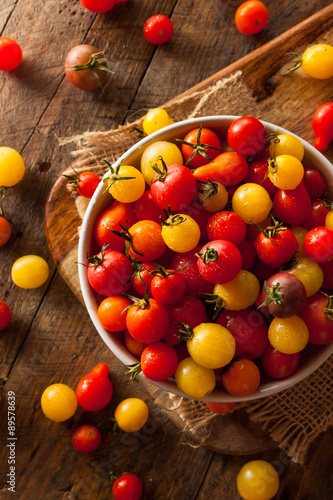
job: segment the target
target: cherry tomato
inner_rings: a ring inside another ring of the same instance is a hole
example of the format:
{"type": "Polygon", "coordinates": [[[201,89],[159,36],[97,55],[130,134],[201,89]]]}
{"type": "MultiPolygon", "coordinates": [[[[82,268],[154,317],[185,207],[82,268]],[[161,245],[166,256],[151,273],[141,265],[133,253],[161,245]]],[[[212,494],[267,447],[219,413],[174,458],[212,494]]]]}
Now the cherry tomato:
{"type": "Polygon", "coordinates": [[[143,262],[142,264],[140,263],[132,281],[133,287],[137,292],[143,296],[146,292],[148,286],[148,295],[151,296],[151,283],[154,276],[151,271],[157,270],[157,264],[150,262],[143,262]]]}
{"type": "Polygon", "coordinates": [[[323,278],[322,287],[325,289],[333,289],[333,259],[328,262],[328,263],[319,265],[321,270],[323,274],[323,278]]]}
{"type": "Polygon", "coordinates": [[[141,300],[137,299],[134,303],[133,306],[128,309],[126,319],[126,326],[131,335],[137,340],[149,344],[153,342],[158,342],[162,339],[169,329],[169,323],[170,321],[167,309],[159,302],[154,299],[148,299],[144,298],[141,300]]]}
{"type": "Polygon", "coordinates": [[[83,453],[89,453],[93,452],[98,448],[101,443],[102,437],[100,432],[98,428],[92,425],[86,424],[81,426],[74,431],[72,435],[72,443],[75,449],[83,453]]]}
{"type": "Polygon", "coordinates": [[[168,217],[168,220],[162,222],[162,237],[168,247],[172,250],[179,253],[188,252],[198,245],[200,238],[200,228],[193,218],[184,214],[176,214],[168,217]]]}
{"type": "Polygon", "coordinates": [[[326,227],[317,227],[309,231],[305,237],[303,243],[303,248],[307,257],[313,261],[319,263],[326,263],[333,259],[333,231],[326,227]]]}
{"type": "Polygon", "coordinates": [[[99,363],[94,369],[80,380],[76,388],[76,395],[79,406],[87,411],[99,411],[108,405],[111,400],[113,393],[113,385],[109,378],[109,367],[104,363],[99,363]]]}
{"type": "Polygon", "coordinates": [[[193,329],[190,329],[189,340],[187,340],[187,348],[190,355],[199,365],[207,368],[216,369],[226,366],[233,358],[235,354],[235,350],[236,346],[234,337],[232,335],[226,328],[219,324],[211,323],[202,323],[193,329]]]}
{"type": "Polygon", "coordinates": [[[149,135],[171,124],[173,124],[173,120],[169,116],[166,110],[159,108],[153,108],[148,111],[143,120],[142,127],[145,135],[149,135]]]}
{"type": "Polygon", "coordinates": [[[205,280],[199,271],[197,264],[197,257],[195,254],[203,247],[199,245],[187,252],[177,253],[172,259],[170,265],[171,268],[178,271],[186,280],[186,294],[205,293],[209,293],[213,290],[213,285],[205,280]]]}
{"type": "Polygon", "coordinates": [[[312,123],[313,130],[315,135],[314,147],[320,151],[324,151],[328,146],[333,137],[333,102],[327,102],[318,107],[315,112],[313,116],[312,123]]]}
{"type": "Polygon", "coordinates": [[[273,226],[269,226],[261,233],[259,235],[253,243],[259,258],[267,265],[271,267],[279,267],[290,260],[294,256],[297,251],[299,246],[296,238],[292,231],[286,227],[277,223],[273,226]]]}
{"type": "Polygon", "coordinates": [[[145,180],[141,172],[133,166],[125,165],[119,165],[115,167],[109,164],[108,163],[110,170],[110,175],[103,180],[109,187],[109,191],[113,198],[119,202],[128,203],[134,202],[140,198],[144,192],[145,188],[145,180]]]}
{"type": "Polygon", "coordinates": [[[157,300],[163,304],[171,304],[181,299],[185,293],[186,289],[186,281],[184,277],[177,272],[171,269],[166,269],[159,265],[158,271],[153,271],[153,278],[151,282],[151,292],[153,297],[157,300]]]}
{"type": "Polygon", "coordinates": [[[277,351],[287,354],[293,354],[302,351],[308,343],[309,337],[309,332],[307,326],[299,316],[295,315],[287,318],[274,318],[271,323],[268,330],[268,337],[271,344],[277,351]]]}
{"type": "Polygon", "coordinates": [[[15,150],[11,148],[7,147],[0,147],[0,187],[11,187],[15,185],[23,178],[25,171],[25,165],[22,156],[15,150]]]}
{"type": "Polygon", "coordinates": [[[207,226],[207,235],[210,240],[226,240],[232,243],[237,246],[244,240],[246,233],[246,226],[244,220],[237,214],[233,212],[227,211],[220,211],[212,216],[209,220],[207,226]]]}
{"type": "Polygon", "coordinates": [[[214,285],[213,293],[222,298],[225,304],[224,308],[228,310],[241,310],[251,306],[255,303],[260,291],[260,285],[256,276],[249,271],[241,269],[237,276],[231,281],[227,283],[214,285]]]}
{"type": "Polygon", "coordinates": [[[145,179],[146,183],[150,185],[153,178],[156,174],[152,166],[158,163],[158,158],[162,157],[164,161],[167,166],[171,164],[183,164],[183,159],[182,154],[179,148],[173,143],[166,141],[156,141],[148,146],[143,153],[140,161],[140,165],[141,171],[145,179]]]}
{"type": "Polygon", "coordinates": [[[303,180],[294,190],[288,190],[278,189],[273,198],[274,204],[274,212],[277,218],[288,224],[295,225],[303,225],[304,221],[309,217],[311,210],[311,200],[303,182],[303,180]]]}
{"type": "Polygon", "coordinates": [[[292,354],[288,354],[282,353],[278,351],[270,344],[268,344],[266,349],[261,358],[261,363],[262,367],[266,374],[275,379],[283,379],[290,376],[295,372],[299,365],[300,361],[300,352],[292,354]]]}
{"type": "Polygon", "coordinates": [[[87,198],[91,198],[93,195],[100,182],[100,178],[96,173],[92,172],[83,172],[79,174],[74,170],[75,176],[73,176],[62,174],[69,179],[69,184],[74,184],[77,189],[78,194],[87,198]]]}
{"type": "Polygon", "coordinates": [[[215,373],[213,369],[203,367],[194,361],[191,357],[187,357],[180,362],[175,373],[175,380],[178,388],[186,395],[194,399],[202,399],[209,395],[214,389],[216,384],[215,373]]]}
{"type": "Polygon", "coordinates": [[[15,261],[12,267],[11,272],[12,279],[15,285],[21,288],[28,289],[33,289],[39,287],[45,283],[49,276],[49,268],[47,263],[42,257],[34,255],[27,255],[20,258],[15,261]]]}
{"type": "Polygon", "coordinates": [[[41,407],[45,416],[51,420],[57,422],[62,422],[67,420],[73,416],[77,408],[77,399],[74,391],[67,384],[56,383],[46,388],[43,392],[41,398],[41,407]]]}
{"type": "Polygon", "coordinates": [[[273,159],[269,159],[268,162],[269,164],[268,175],[272,183],[279,189],[292,190],[298,186],[302,180],[304,175],[304,169],[302,163],[294,156],[286,154],[282,154],[273,159]]]}
{"type": "Polygon", "coordinates": [[[298,313],[299,310],[304,306],[307,299],[306,289],[301,281],[294,275],[287,273],[277,273],[269,278],[264,284],[262,294],[263,307],[273,316],[283,318],[290,317],[298,313]]]}
{"type": "Polygon", "coordinates": [[[226,283],[231,281],[237,276],[241,269],[242,262],[240,253],[237,247],[229,241],[223,240],[214,240],[203,246],[197,254],[198,258],[197,264],[200,274],[208,281],[215,284],[218,283],[226,283]]]}
{"type": "Polygon", "coordinates": [[[147,189],[138,200],[135,201],[134,206],[135,214],[138,220],[152,220],[160,224],[160,217],[164,218],[165,214],[163,209],[158,206],[153,199],[150,189],[147,189]]]}
{"type": "Polygon", "coordinates": [[[317,44],[310,47],[301,55],[295,52],[289,52],[296,57],[296,60],[293,67],[286,71],[285,75],[301,67],[307,75],[317,79],[327,79],[333,76],[333,47],[327,44],[317,44]]]}
{"type": "Polygon", "coordinates": [[[316,168],[312,167],[306,167],[304,170],[304,181],[305,187],[311,199],[315,199],[319,198],[325,194],[327,187],[326,181],[321,174],[316,168]]]}
{"type": "Polygon", "coordinates": [[[329,209],[324,204],[323,200],[317,199],[319,200],[314,200],[311,204],[310,210],[307,217],[303,221],[301,225],[306,229],[310,230],[316,227],[320,227],[325,226],[325,222],[327,214],[329,213],[329,209]]]}
{"type": "Polygon", "coordinates": [[[165,244],[161,225],[151,220],[146,220],[142,221],[139,221],[130,227],[128,233],[131,240],[131,244],[128,250],[129,255],[132,259],[134,258],[140,262],[155,260],[162,256],[166,248],[166,244],[165,244]]]}
{"type": "MultiPolygon", "coordinates": [[[[333,230],[333,211],[331,211],[326,215],[325,222],[325,227],[331,230],[333,230]]],[[[1,223],[1,218],[0,221],[1,223]]]]}
{"type": "Polygon", "coordinates": [[[171,38],[173,34],[173,24],[171,20],[165,15],[158,14],[151,17],[145,22],[143,30],[145,38],[151,43],[157,45],[162,44],[168,42],[171,38]]]}
{"type": "Polygon", "coordinates": [[[204,209],[200,203],[199,203],[197,195],[196,195],[193,201],[188,205],[181,210],[181,213],[184,215],[190,216],[197,224],[199,226],[200,234],[200,240],[208,240],[207,231],[207,224],[210,217],[211,213],[204,209]]]}
{"type": "Polygon", "coordinates": [[[249,359],[235,360],[229,369],[222,374],[221,379],[223,387],[225,388],[227,392],[235,396],[242,397],[254,393],[260,385],[260,371],[256,364],[249,359]]]}
{"type": "Polygon", "coordinates": [[[309,343],[319,345],[324,345],[333,341],[333,324],[332,317],[333,319],[332,296],[327,296],[321,293],[316,293],[307,299],[306,303],[302,310],[298,314],[306,324],[309,331],[309,343]]]}
{"type": "Polygon", "coordinates": [[[263,124],[257,119],[251,116],[242,116],[232,122],[227,131],[227,140],[232,149],[243,156],[250,156],[254,155],[263,149],[265,145],[267,135],[263,124]]]}
{"type": "Polygon", "coordinates": [[[65,59],[65,74],[69,81],[76,87],[87,91],[97,89],[98,87],[102,88],[105,83],[107,75],[107,72],[111,72],[107,67],[106,63],[107,61],[99,49],[90,45],[84,44],[76,46],[70,50],[65,59]]]}
{"type": "Polygon", "coordinates": [[[120,476],[113,484],[112,493],[115,500],[138,500],[142,497],[143,491],[143,486],[141,481],[139,477],[133,474],[127,474],[127,473],[120,476]]]}
{"type": "Polygon", "coordinates": [[[93,257],[88,258],[87,276],[89,283],[94,290],[101,295],[106,297],[116,295],[120,295],[129,288],[131,278],[133,271],[130,260],[122,253],[114,250],[110,250],[102,248],[101,252],[93,257]]]}
{"type": "Polygon", "coordinates": [[[247,183],[238,187],[232,197],[232,207],[234,212],[242,217],[247,224],[262,222],[268,215],[272,206],[272,201],[267,191],[262,186],[255,183],[247,183]]]}
{"type": "Polygon", "coordinates": [[[260,160],[256,160],[250,163],[248,173],[244,179],[244,183],[253,183],[260,184],[264,188],[265,188],[271,198],[274,195],[277,189],[272,183],[270,179],[266,176],[268,168],[268,162],[267,158],[265,158],[260,160]]]}
{"type": "Polygon", "coordinates": [[[174,375],[178,365],[178,356],[174,348],[169,344],[162,342],[155,342],[145,348],[141,356],[141,366],[142,372],[148,380],[159,381],[163,381],[174,375]]]}
{"type": "MultiPolygon", "coordinates": [[[[4,217],[0,215],[0,243],[0,247],[4,245],[9,241],[11,234],[11,226],[9,221],[4,217]]],[[[1,206],[0,208],[0,213],[1,215],[1,206]]]]}
{"type": "Polygon", "coordinates": [[[266,461],[262,460],[254,460],[245,464],[241,469],[237,476],[237,489],[242,498],[248,500],[270,500],[277,494],[279,487],[279,477],[276,471],[272,465],[266,461]]]}
{"type": "Polygon", "coordinates": [[[192,168],[197,168],[204,165],[209,161],[214,160],[221,152],[222,146],[219,137],[210,129],[201,126],[196,128],[187,133],[183,140],[181,141],[182,145],[182,152],[187,165],[188,165],[192,168]]]}
{"type": "Polygon", "coordinates": [[[179,335],[180,326],[179,323],[185,323],[192,329],[199,325],[199,324],[207,322],[208,318],[206,310],[204,305],[198,297],[194,295],[184,295],[182,298],[168,307],[170,319],[170,332],[164,338],[165,341],[171,345],[178,344],[181,340],[174,335],[179,335]]]}
{"type": "Polygon", "coordinates": [[[241,243],[237,245],[237,247],[240,252],[242,260],[242,269],[248,270],[252,270],[251,269],[255,263],[257,257],[255,249],[252,242],[248,239],[244,239],[241,243]]]}
{"type": "Polygon", "coordinates": [[[236,185],[243,181],[248,171],[248,165],[244,157],[238,153],[233,151],[231,152],[224,152],[217,156],[213,161],[195,169],[193,174],[197,180],[207,182],[209,181],[218,182],[227,187],[236,185]]]}
{"type": "Polygon", "coordinates": [[[235,23],[238,30],[242,33],[248,35],[253,35],[258,33],[263,30],[267,23],[269,15],[268,11],[266,7],[261,1],[255,0],[250,0],[243,3],[237,8],[235,16],[235,23]]]}
{"type": "Polygon", "coordinates": [[[296,137],[290,134],[280,134],[272,139],[269,149],[271,156],[290,155],[297,158],[300,161],[302,161],[304,154],[304,149],[303,145],[300,140],[296,137]]]}
{"type": "Polygon", "coordinates": [[[209,212],[217,212],[223,209],[226,205],[228,201],[228,193],[225,187],[220,183],[211,181],[207,182],[199,181],[201,186],[199,193],[199,201],[203,208],[209,212]]]}
{"type": "Polygon", "coordinates": [[[290,273],[294,275],[300,279],[305,287],[308,297],[313,295],[319,291],[323,283],[324,275],[323,277],[323,272],[320,267],[317,263],[307,258],[302,258],[300,257],[292,268],[282,269],[284,273],[285,272],[290,273]]]}
{"type": "Polygon", "coordinates": [[[90,11],[97,13],[104,13],[109,11],[118,3],[125,2],[129,0],[81,0],[82,5],[85,7],[90,11]]]}
{"type": "Polygon", "coordinates": [[[268,343],[267,326],[264,316],[258,311],[250,307],[238,311],[222,310],[217,319],[216,323],[220,324],[229,330],[235,339],[236,345],[235,358],[250,359],[255,359],[262,355],[268,343]]]}
{"type": "Polygon", "coordinates": [[[115,420],[120,429],[126,432],[135,432],[141,429],[145,424],[148,418],[149,414],[149,410],[147,405],[142,399],[136,398],[128,398],[121,401],[117,406],[115,410],[115,420]]]}
{"type": "Polygon", "coordinates": [[[133,209],[134,207],[132,203],[122,203],[115,200],[111,205],[104,210],[101,214],[99,214],[95,222],[94,229],[94,236],[99,248],[102,248],[105,244],[110,243],[110,247],[114,250],[123,251],[125,250],[125,240],[117,234],[112,232],[111,230],[119,231],[127,226],[130,227],[137,222],[137,220],[133,209]]]}
{"type": "Polygon", "coordinates": [[[171,211],[177,211],[188,205],[193,199],[196,193],[196,180],[189,168],[182,165],[178,165],[174,164],[166,166],[161,156],[162,168],[160,169],[156,166],[158,174],[152,181],[151,186],[151,191],[152,197],[156,204],[163,209],[168,210],[169,206],[171,211]]]}
{"type": "Polygon", "coordinates": [[[297,240],[299,245],[297,253],[297,257],[306,257],[305,253],[303,249],[303,244],[304,238],[308,231],[304,228],[300,226],[293,226],[290,228],[297,240]]]}
{"type": "Polygon", "coordinates": [[[11,317],[11,311],[9,307],[4,301],[0,301],[0,331],[4,330],[9,325],[11,317]]]}
{"type": "Polygon", "coordinates": [[[12,39],[8,37],[0,37],[0,70],[5,71],[11,71],[17,68],[20,64],[22,60],[22,52],[21,48],[17,42],[12,39]]]}
{"type": "Polygon", "coordinates": [[[206,406],[212,411],[216,413],[222,414],[230,412],[236,405],[236,403],[227,403],[209,402],[205,402],[206,406]]]}
{"type": "Polygon", "coordinates": [[[120,332],[126,329],[126,321],[127,311],[124,310],[130,305],[131,305],[131,301],[124,297],[116,295],[105,298],[100,304],[97,311],[99,321],[104,328],[112,332],[120,332]]]}

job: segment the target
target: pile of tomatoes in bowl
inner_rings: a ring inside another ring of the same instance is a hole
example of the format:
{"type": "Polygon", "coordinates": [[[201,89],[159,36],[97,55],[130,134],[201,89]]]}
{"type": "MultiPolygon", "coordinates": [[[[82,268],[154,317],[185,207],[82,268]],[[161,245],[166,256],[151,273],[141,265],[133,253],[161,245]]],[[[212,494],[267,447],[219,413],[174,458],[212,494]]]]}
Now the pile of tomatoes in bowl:
{"type": "Polygon", "coordinates": [[[133,377],[139,374],[165,390],[187,397],[208,401],[231,402],[264,397],[294,385],[318,368],[333,352],[333,316],[331,290],[333,286],[333,217],[329,200],[333,192],[333,170],[329,161],[306,142],[282,128],[249,116],[219,116],[192,119],[170,125],[142,139],[112,165],[106,161],[107,170],[88,207],[81,230],[79,246],[79,277],[84,300],[92,320],[102,338],[112,351],[128,368],[133,377]]]}

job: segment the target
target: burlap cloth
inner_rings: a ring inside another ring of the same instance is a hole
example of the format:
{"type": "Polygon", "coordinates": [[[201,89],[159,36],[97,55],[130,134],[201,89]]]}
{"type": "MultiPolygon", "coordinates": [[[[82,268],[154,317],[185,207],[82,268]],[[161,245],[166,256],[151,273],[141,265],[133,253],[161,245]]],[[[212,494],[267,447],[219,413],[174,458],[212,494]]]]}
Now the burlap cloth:
{"type": "MultiPolygon", "coordinates": [[[[304,463],[309,445],[318,435],[326,430],[333,423],[333,415],[331,398],[333,383],[333,364],[332,357],[310,376],[293,387],[270,397],[240,404],[248,413],[250,420],[261,426],[279,446],[284,449],[294,462],[304,463]]],[[[251,115],[281,125],[281,108],[277,109],[262,105],[255,100],[242,80],[242,73],[238,71],[229,77],[219,81],[205,90],[163,106],[175,121],[196,117],[215,115],[251,115]]],[[[143,117],[147,110],[142,110],[140,118],[116,129],[104,132],[94,131],[72,138],[61,140],[62,144],[71,143],[77,144],[73,156],[81,156],[76,168],[80,170],[89,169],[102,173],[106,172],[105,163],[101,160],[107,159],[112,163],[130,147],[140,139],[140,134],[135,129],[141,127],[143,117]]],[[[176,411],[184,423],[183,429],[191,433],[201,435],[200,444],[205,444],[205,436],[214,432],[214,421],[225,417],[209,411],[204,403],[183,398],[168,393],[163,399],[163,407],[169,411],[176,411]]],[[[87,205],[83,197],[77,197],[77,208],[82,218],[87,205]]]]}

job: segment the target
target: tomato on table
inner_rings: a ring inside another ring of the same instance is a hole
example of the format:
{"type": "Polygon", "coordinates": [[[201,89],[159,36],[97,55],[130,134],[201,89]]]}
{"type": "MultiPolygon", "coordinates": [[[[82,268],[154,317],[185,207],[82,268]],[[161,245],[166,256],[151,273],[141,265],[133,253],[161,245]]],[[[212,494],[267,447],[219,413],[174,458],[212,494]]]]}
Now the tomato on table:
{"type": "Polygon", "coordinates": [[[77,189],[78,194],[84,197],[88,198],[92,197],[100,182],[100,178],[96,173],[92,172],[83,172],[79,174],[73,169],[75,174],[71,176],[63,174],[63,176],[69,179],[69,183],[74,185],[77,189]]]}
{"type": "Polygon", "coordinates": [[[269,15],[267,7],[259,0],[250,0],[243,3],[237,8],[235,16],[235,23],[238,30],[242,33],[248,35],[253,35],[258,33],[262,31],[265,27],[267,23],[269,15]]]}
{"type": "Polygon", "coordinates": [[[115,500],[138,500],[142,497],[143,491],[143,487],[142,482],[139,477],[134,474],[125,473],[116,479],[113,485],[112,489],[112,493],[115,500]]]}
{"type": "Polygon", "coordinates": [[[69,51],[65,59],[65,73],[70,83],[82,90],[89,91],[99,88],[103,89],[106,80],[107,74],[112,72],[107,67],[107,60],[99,49],[93,46],[84,44],[73,47],[70,51],[69,51]]]}
{"type": "Polygon", "coordinates": [[[327,44],[317,44],[311,46],[304,51],[303,56],[296,52],[288,52],[297,58],[293,66],[284,73],[285,75],[296,70],[301,67],[307,75],[317,79],[327,79],[333,76],[333,47],[327,44]]]}
{"type": "Polygon", "coordinates": [[[6,302],[2,301],[0,301],[0,331],[4,330],[9,325],[11,318],[11,311],[9,307],[6,302]]]}
{"type": "Polygon", "coordinates": [[[21,288],[28,289],[32,289],[37,288],[43,285],[47,280],[49,276],[49,267],[46,261],[42,257],[35,255],[28,255],[21,257],[15,261],[12,267],[11,272],[12,279],[15,285],[21,288]]]}
{"type": "Polygon", "coordinates": [[[161,14],[158,14],[153,16],[146,20],[145,24],[143,29],[145,38],[151,43],[157,45],[162,44],[168,42],[171,38],[174,30],[172,21],[166,16],[161,14]]]}
{"type": "Polygon", "coordinates": [[[111,400],[113,393],[113,385],[109,377],[109,368],[103,361],[93,368],[93,370],[82,378],[77,385],[76,392],[77,401],[81,408],[87,411],[98,411],[106,407],[111,400]]]}
{"type": "Polygon", "coordinates": [[[69,387],[67,384],[57,383],[46,388],[43,392],[41,398],[41,407],[45,416],[51,420],[57,422],[62,422],[67,420],[73,416],[76,411],[78,402],[74,390],[69,387]]]}
{"type": "Polygon", "coordinates": [[[271,500],[277,494],[279,487],[279,477],[277,472],[273,466],[269,462],[262,460],[254,460],[247,463],[242,467],[237,476],[237,489],[242,498],[246,500],[271,500]]]}
{"type": "Polygon", "coordinates": [[[5,71],[11,71],[16,69],[20,64],[22,60],[22,50],[18,43],[14,40],[8,37],[0,37],[0,70],[5,71]]]}
{"type": "Polygon", "coordinates": [[[142,399],[133,397],[122,400],[116,407],[114,416],[116,424],[120,429],[126,432],[135,432],[141,429],[145,424],[148,418],[149,414],[149,410],[147,405],[142,399]]]}
{"type": "Polygon", "coordinates": [[[84,7],[85,7],[89,10],[96,13],[104,13],[109,11],[117,4],[122,2],[126,2],[129,0],[80,0],[84,7]]]}
{"type": "Polygon", "coordinates": [[[99,430],[96,426],[86,424],[79,427],[73,432],[72,437],[72,443],[75,449],[83,453],[90,453],[95,451],[99,446],[101,444],[102,438],[101,434],[99,430]]]}
{"type": "Polygon", "coordinates": [[[0,206],[0,246],[0,247],[6,244],[9,240],[12,232],[10,223],[1,213],[3,214],[3,213],[0,206]]]}
{"type": "Polygon", "coordinates": [[[205,402],[206,406],[212,411],[216,413],[222,414],[227,413],[233,410],[236,405],[236,403],[230,402],[232,403],[227,403],[209,402],[205,402]]]}
{"type": "Polygon", "coordinates": [[[12,148],[8,147],[0,147],[0,187],[12,187],[16,185],[23,177],[25,173],[26,168],[22,157],[17,151],[12,148]]]}

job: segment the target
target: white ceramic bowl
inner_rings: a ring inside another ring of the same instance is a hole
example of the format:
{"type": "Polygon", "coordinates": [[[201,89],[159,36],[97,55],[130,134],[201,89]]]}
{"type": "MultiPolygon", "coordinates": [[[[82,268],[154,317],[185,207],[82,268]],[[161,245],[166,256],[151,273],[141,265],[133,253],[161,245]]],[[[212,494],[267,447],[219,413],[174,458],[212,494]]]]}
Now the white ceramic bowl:
{"type": "MultiPolygon", "coordinates": [[[[224,402],[252,400],[268,396],[292,386],[309,375],[321,365],[333,352],[333,343],[323,346],[312,346],[308,353],[302,353],[301,363],[296,371],[290,376],[281,380],[274,380],[264,376],[257,391],[250,395],[240,398],[231,395],[221,388],[216,388],[210,396],[204,399],[208,401],[224,402]]],[[[182,138],[192,129],[202,124],[216,132],[221,138],[225,138],[228,126],[239,116],[212,116],[187,120],[173,124],[144,138],[128,150],[121,158],[124,164],[139,167],[142,153],[151,143],[161,140],[175,142],[174,138],[182,138]]],[[[89,314],[100,336],[113,353],[127,366],[139,361],[127,350],[122,341],[120,333],[112,333],[103,328],[98,319],[97,314],[98,305],[96,300],[96,296],[89,284],[87,278],[86,267],[79,265],[79,276],[82,293],[89,314]]],[[[88,251],[90,256],[93,245],[93,226],[97,217],[112,201],[111,196],[107,193],[101,197],[106,185],[101,182],[89,204],[83,222],[79,241],[78,262],[84,262],[88,251]]],[[[327,159],[312,146],[298,137],[305,149],[305,154],[303,162],[304,166],[315,166],[323,175],[326,179],[331,197],[333,193],[333,166],[327,159]]],[[[163,382],[151,382],[164,390],[180,395],[185,396],[177,387],[173,378],[163,382]]],[[[262,121],[267,133],[281,134],[290,132],[278,126],[262,121]]]]}

